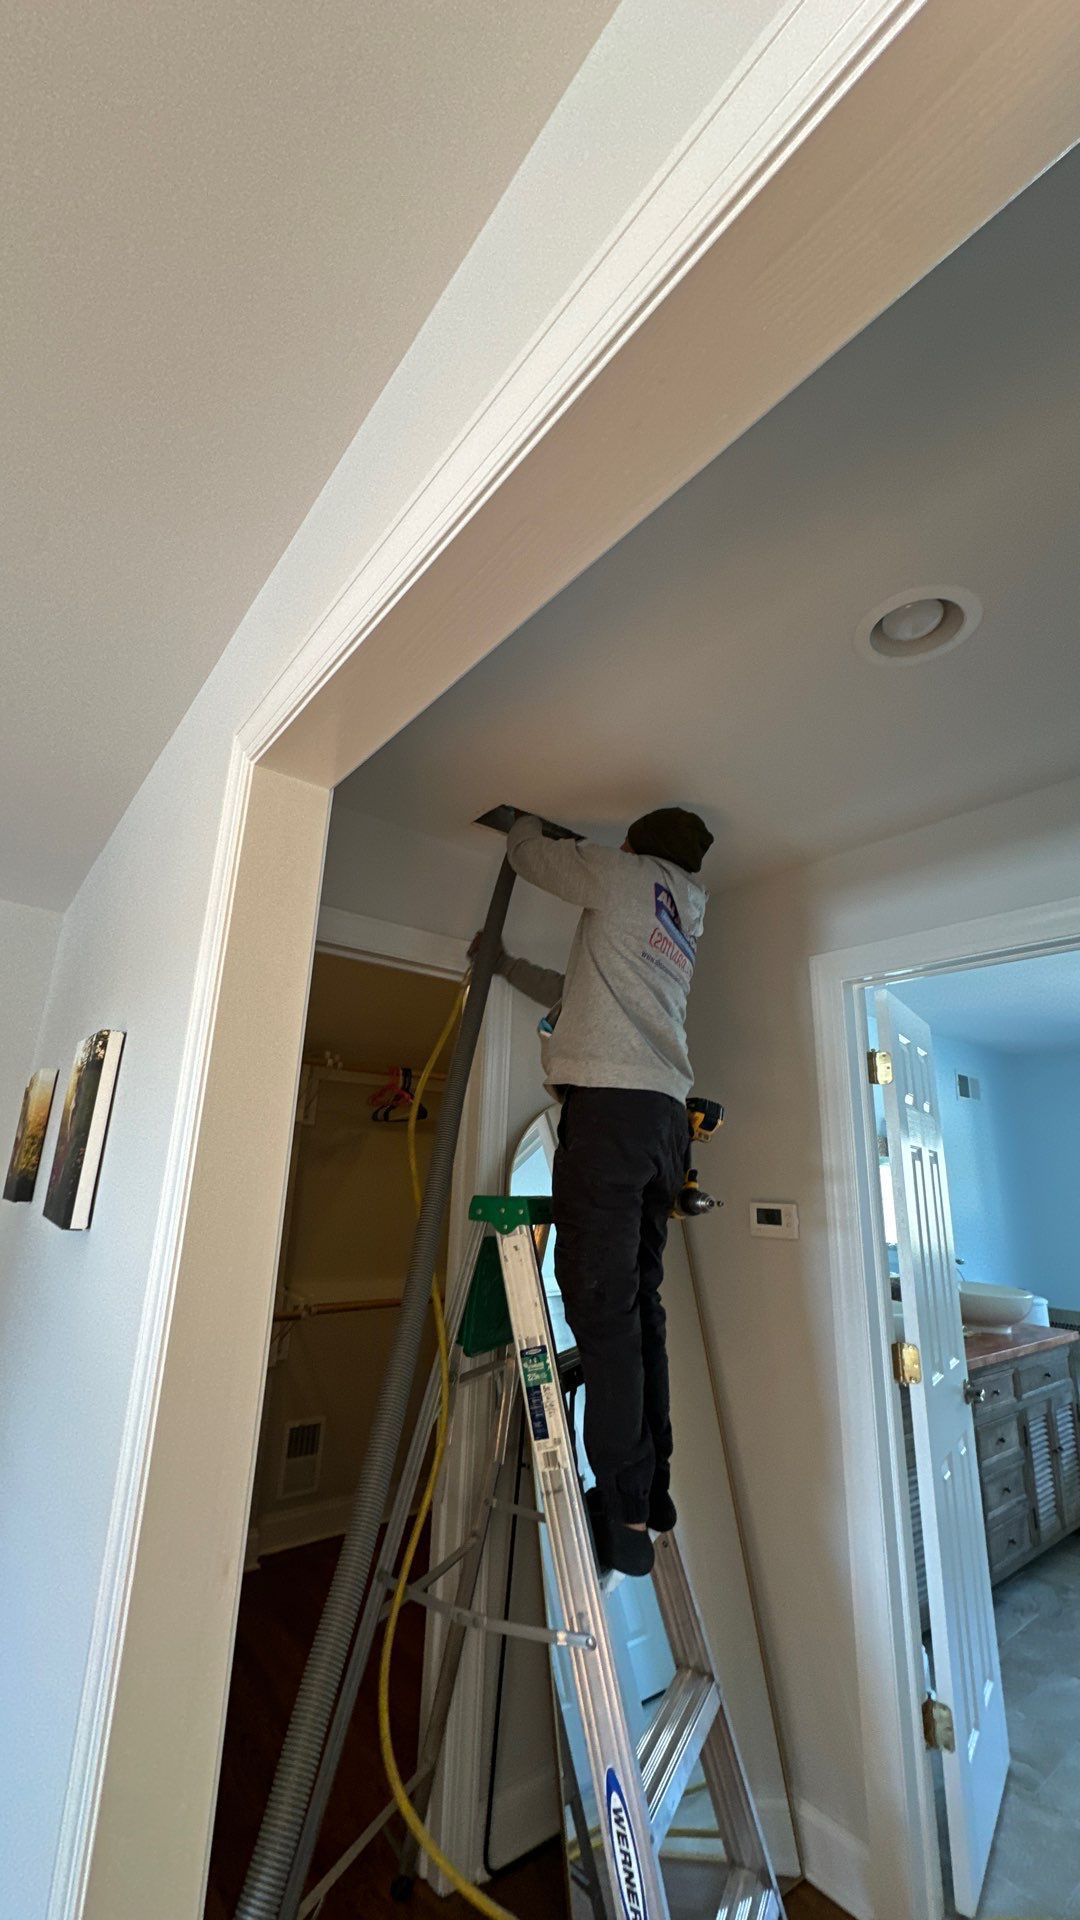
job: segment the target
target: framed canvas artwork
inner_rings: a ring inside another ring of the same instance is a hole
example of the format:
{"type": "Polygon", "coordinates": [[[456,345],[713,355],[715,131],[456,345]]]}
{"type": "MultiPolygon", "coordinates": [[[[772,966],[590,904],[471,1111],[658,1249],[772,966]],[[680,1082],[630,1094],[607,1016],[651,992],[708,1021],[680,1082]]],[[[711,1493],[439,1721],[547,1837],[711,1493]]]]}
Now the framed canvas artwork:
{"type": "Polygon", "coordinates": [[[44,1208],[45,1217],[61,1228],[81,1231],[90,1225],[125,1033],[106,1029],[89,1035],[76,1053],[62,1111],[44,1208]]]}
{"type": "Polygon", "coordinates": [[[26,1086],[3,1192],[4,1199],[12,1201],[30,1201],[33,1196],[58,1075],[57,1069],[41,1069],[32,1075],[26,1086]]]}

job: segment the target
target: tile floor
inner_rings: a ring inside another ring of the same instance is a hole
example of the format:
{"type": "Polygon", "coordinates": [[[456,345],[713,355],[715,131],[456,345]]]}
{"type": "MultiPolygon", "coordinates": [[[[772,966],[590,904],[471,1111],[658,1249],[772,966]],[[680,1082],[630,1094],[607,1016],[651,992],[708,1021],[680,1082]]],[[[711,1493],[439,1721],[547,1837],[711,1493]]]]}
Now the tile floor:
{"type": "Polygon", "coordinates": [[[995,1604],[1012,1763],[978,1920],[1080,1920],[1080,1535],[1073,1536],[996,1589],[995,1604]]]}

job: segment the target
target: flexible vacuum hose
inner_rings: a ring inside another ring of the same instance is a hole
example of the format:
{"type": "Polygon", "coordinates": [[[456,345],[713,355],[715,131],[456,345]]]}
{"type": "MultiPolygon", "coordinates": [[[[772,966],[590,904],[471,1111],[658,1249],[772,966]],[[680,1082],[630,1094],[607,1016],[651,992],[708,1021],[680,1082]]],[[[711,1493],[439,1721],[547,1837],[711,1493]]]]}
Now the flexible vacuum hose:
{"type": "MultiPolygon", "coordinates": [[[[515,876],[508,861],[504,861],[491,899],[443,1095],[393,1343],[340,1556],[302,1678],[257,1841],[236,1912],[236,1920],[280,1920],[283,1900],[370,1573],[421,1348],[466,1091],[515,876]]],[[[323,1802],[332,1783],[333,1769],[323,1771],[323,1802]]]]}

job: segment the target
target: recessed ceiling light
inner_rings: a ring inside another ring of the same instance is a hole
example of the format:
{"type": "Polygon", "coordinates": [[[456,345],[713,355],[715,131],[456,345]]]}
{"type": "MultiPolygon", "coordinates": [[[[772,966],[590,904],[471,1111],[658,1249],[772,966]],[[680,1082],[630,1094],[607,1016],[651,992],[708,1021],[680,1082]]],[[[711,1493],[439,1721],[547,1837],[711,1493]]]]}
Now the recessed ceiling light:
{"type": "Polygon", "coordinates": [[[954,648],[969,636],[981,620],[982,608],[976,596],[964,589],[924,588],[895,595],[863,617],[855,635],[856,648],[869,658],[890,663],[913,664],[954,648]]]}
{"type": "Polygon", "coordinates": [[[909,602],[891,610],[882,617],[880,624],[883,634],[891,640],[907,644],[926,638],[940,627],[945,617],[945,602],[935,597],[909,602]]]}

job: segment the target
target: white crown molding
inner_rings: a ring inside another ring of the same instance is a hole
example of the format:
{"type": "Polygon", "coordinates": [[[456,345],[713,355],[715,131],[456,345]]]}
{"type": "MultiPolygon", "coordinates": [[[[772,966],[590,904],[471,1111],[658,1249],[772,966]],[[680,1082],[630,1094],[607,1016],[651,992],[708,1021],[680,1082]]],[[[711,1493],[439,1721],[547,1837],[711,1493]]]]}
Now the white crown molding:
{"type": "Polygon", "coordinates": [[[790,0],[781,16],[747,55],[538,332],[331,604],[241,732],[244,746],[255,758],[265,755],[314,696],[608,362],[924,4],[924,0],[790,0]]]}

